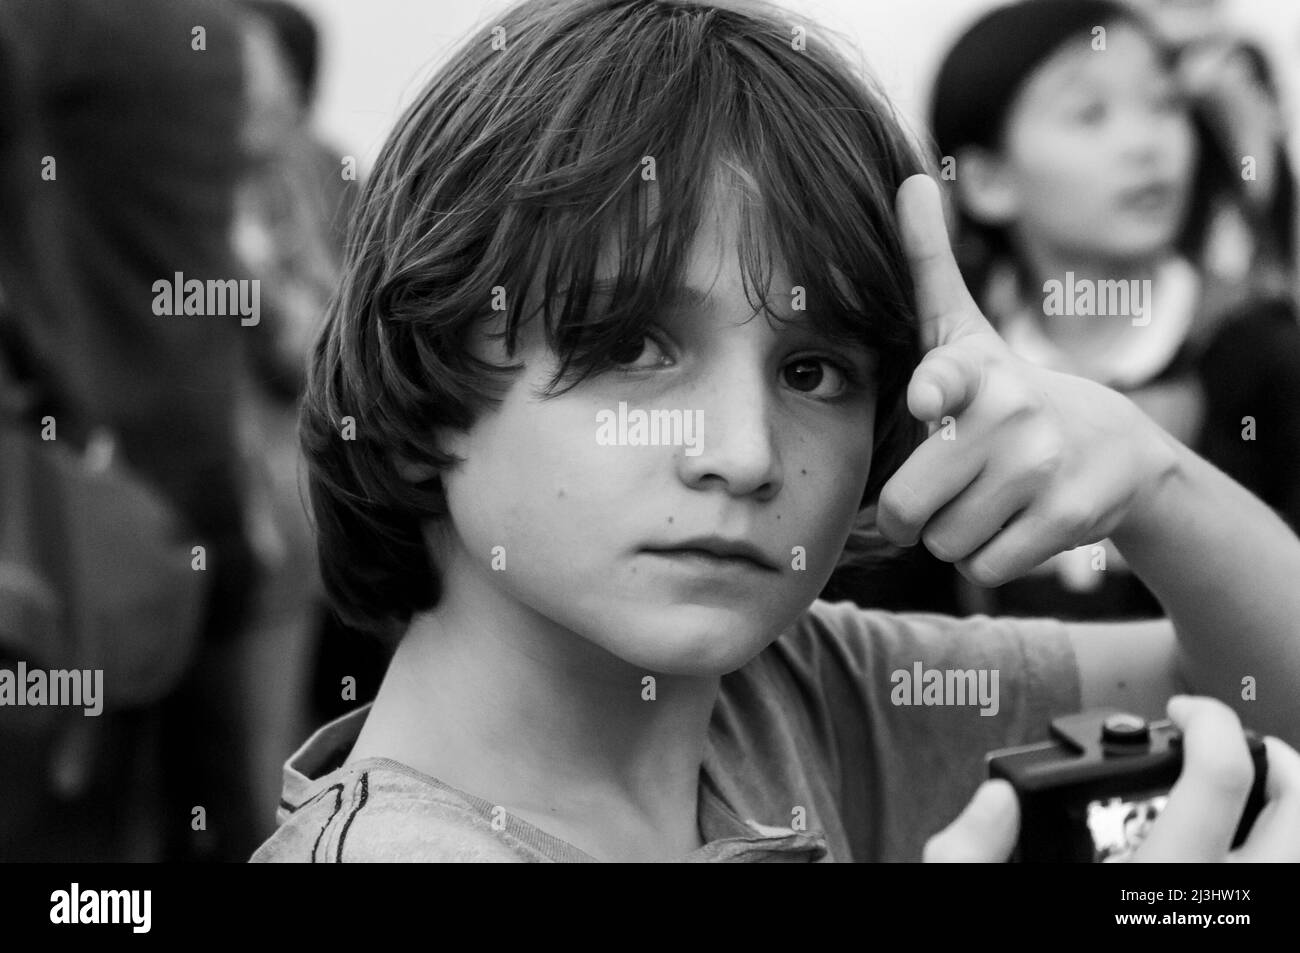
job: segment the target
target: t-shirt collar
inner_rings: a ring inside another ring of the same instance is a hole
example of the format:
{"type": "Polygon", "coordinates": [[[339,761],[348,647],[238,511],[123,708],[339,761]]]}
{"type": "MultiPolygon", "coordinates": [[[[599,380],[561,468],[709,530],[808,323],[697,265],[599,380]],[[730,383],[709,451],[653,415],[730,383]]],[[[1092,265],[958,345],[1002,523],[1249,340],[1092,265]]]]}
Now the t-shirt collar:
{"type": "MultiPolygon", "coordinates": [[[[824,859],[827,853],[826,839],[822,832],[763,825],[753,820],[742,820],[721,794],[713,779],[719,767],[711,741],[707,746],[701,772],[699,794],[699,828],[704,844],[681,859],[685,862],[815,862],[824,859]]],[[[367,704],[328,723],[317,730],[286,761],[283,774],[283,787],[279,813],[281,824],[291,812],[333,781],[330,776],[339,769],[358,736],[371,707],[367,704]]],[[[564,846],[565,859],[590,858],[575,847],[538,831],[544,837],[529,840],[548,840],[564,846]]],[[[452,789],[472,805],[487,804],[480,798],[452,789]]],[[[439,781],[440,787],[451,787],[439,781]]]]}

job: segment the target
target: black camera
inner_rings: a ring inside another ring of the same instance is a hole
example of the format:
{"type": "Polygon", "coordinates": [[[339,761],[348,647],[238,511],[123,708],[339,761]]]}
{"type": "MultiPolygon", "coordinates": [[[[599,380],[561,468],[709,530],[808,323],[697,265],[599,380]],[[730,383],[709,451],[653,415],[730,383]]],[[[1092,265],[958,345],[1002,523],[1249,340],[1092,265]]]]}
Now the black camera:
{"type": "MultiPolygon", "coordinates": [[[[1020,838],[1012,860],[1027,862],[1112,862],[1126,860],[1141,842],[1162,808],[1182,766],[1182,734],[1170,721],[1149,722],[1141,717],[1105,708],[1052,720],[1052,740],[1039,744],[992,751],[986,756],[990,778],[1006,778],[1017,791],[1021,812],[1020,838]]],[[[1260,736],[1247,729],[1245,736],[1255,768],[1254,783],[1231,846],[1243,842],[1265,801],[1266,749],[1260,736]]]]}

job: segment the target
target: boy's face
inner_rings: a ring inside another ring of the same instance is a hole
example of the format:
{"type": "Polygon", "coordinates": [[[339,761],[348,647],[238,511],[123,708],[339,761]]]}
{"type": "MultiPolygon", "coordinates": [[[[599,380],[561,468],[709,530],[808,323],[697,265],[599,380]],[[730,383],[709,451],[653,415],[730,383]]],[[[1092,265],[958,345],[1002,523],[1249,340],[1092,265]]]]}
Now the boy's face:
{"type": "Polygon", "coordinates": [[[1021,241],[1030,248],[1047,247],[1059,254],[1120,259],[1147,257],[1166,251],[1175,240],[1187,207],[1195,158],[1195,142],[1189,116],[1170,73],[1163,67],[1149,41],[1134,27],[1117,22],[1106,27],[1105,49],[1094,49],[1091,35],[1072,42],[1040,67],[1022,90],[1008,118],[1002,170],[1014,195],[1011,222],[1021,241]]]}
{"type": "MultiPolygon", "coordinates": [[[[451,513],[450,558],[496,603],[492,611],[507,624],[553,635],[573,659],[591,656],[593,643],[643,672],[711,676],[734,670],[760,651],[816,597],[843,550],[870,468],[875,403],[874,362],[869,354],[834,349],[802,323],[774,323],[747,304],[734,244],[740,217],[732,204],[710,206],[690,251],[686,284],[708,296],[664,311],[651,338],[629,343],[622,366],[593,376],[560,397],[538,397],[556,364],[535,326],[525,327],[520,353],[525,366],[500,405],[447,443],[465,461],[443,477],[451,513]],[[638,415],[671,411],[681,424],[660,417],[657,437],[648,425],[639,432],[638,415]]],[[[780,315],[798,318],[810,312],[792,311],[790,289],[805,282],[778,266],[773,277],[771,307],[780,315]]]]}

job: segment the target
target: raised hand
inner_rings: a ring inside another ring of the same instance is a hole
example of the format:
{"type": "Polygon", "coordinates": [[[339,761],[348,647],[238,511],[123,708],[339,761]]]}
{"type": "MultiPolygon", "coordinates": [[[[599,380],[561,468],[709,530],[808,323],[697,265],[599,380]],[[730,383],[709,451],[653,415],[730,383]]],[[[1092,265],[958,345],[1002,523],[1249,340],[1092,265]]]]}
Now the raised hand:
{"type": "Polygon", "coordinates": [[[1174,442],[1125,397],[1091,381],[1034,366],[1013,354],[982,314],[964,284],[949,246],[938,188],[926,175],[906,179],[897,193],[897,215],[914,280],[924,339],[930,348],[910,380],[907,405],[915,417],[932,425],[933,432],[882,489],[877,524],[885,537],[902,546],[922,541],[937,558],[954,563],[964,576],[979,585],[994,586],[1018,577],[1056,553],[1106,538],[1174,470],[1174,442]]]}

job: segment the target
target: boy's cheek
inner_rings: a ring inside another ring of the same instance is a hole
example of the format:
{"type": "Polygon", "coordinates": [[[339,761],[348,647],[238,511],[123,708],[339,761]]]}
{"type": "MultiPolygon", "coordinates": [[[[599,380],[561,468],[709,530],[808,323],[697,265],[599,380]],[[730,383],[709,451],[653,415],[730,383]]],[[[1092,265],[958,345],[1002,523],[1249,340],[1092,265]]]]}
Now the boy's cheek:
{"type": "Polygon", "coordinates": [[[789,581],[801,587],[805,584],[812,587],[814,596],[820,590],[838,563],[859,511],[862,487],[824,488],[811,485],[808,489],[807,505],[793,509],[781,508],[782,519],[775,524],[779,527],[790,526],[780,533],[785,541],[781,555],[785,562],[783,570],[790,574],[789,581]]]}

